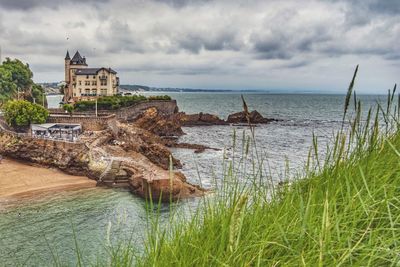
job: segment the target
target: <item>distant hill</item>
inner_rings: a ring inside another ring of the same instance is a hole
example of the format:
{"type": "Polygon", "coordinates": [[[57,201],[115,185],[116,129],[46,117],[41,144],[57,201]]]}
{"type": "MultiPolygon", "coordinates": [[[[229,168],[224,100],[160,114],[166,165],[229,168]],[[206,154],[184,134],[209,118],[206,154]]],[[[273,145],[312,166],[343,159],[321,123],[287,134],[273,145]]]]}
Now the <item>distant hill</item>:
{"type": "Polygon", "coordinates": [[[132,91],[151,91],[150,87],[142,85],[120,85],[119,88],[123,90],[132,91]]]}
{"type": "Polygon", "coordinates": [[[232,92],[233,90],[212,89],[203,89],[183,88],[170,88],[152,87],[141,85],[121,85],[119,86],[121,90],[132,91],[153,91],[172,92],[232,92]]]}

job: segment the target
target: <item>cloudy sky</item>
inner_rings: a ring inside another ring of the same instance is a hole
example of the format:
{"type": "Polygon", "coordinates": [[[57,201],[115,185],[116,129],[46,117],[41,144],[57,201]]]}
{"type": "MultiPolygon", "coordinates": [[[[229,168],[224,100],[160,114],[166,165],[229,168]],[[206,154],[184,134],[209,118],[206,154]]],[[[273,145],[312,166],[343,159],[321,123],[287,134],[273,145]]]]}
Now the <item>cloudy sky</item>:
{"type": "Polygon", "coordinates": [[[34,80],[38,82],[63,81],[64,56],[67,48],[72,54],[78,49],[92,67],[111,67],[118,71],[122,84],[140,84],[161,87],[240,89],[316,90],[323,92],[345,91],[356,65],[360,64],[357,91],[367,93],[382,93],[400,81],[400,0],[323,0],[317,1],[283,0],[223,0],[219,1],[205,0],[18,0],[0,0],[0,44],[3,57],[18,58],[29,63],[34,73],[34,80]]]}

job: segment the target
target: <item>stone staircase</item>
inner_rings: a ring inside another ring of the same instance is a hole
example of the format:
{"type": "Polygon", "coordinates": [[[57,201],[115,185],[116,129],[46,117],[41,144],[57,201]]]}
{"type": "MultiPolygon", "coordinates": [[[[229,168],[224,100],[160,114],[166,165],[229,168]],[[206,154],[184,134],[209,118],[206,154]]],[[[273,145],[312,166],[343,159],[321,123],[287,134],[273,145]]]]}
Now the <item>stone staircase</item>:
{"type": "Polygon", "coordinates": [[[110,157],[110,161],[108,165],[104,171],[101,175],[99,179],[99,183],[102,184],[113,187],[125,187],[129,185],[129,175],[122,169],[121,168],[121,161],[110,157]]]}

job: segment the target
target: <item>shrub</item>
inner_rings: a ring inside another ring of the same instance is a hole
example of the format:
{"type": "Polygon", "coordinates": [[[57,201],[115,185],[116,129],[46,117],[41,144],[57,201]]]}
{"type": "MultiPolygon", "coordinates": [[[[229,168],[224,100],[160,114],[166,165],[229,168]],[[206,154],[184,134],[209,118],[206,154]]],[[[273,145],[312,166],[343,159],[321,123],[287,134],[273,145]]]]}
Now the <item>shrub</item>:
{"type": "MultiPolygon", "coordinates": [[[[164,96],[151,96],[147,98],[143,95],[139,95],[123,96],[117,95],[115,96],[105,96],[97,98],[97,105],[99,110],[116,110],[122,107],[127,107],[132,106],[139,102],[143,101],[162,100],[171,100],[171,97],[166,95],[164,96]]],[[[79,101],[75,103],[74,108],[76,110],[82,111],[95,110],[95,101],[79,101]]]]}
{"type": "Polygon", "coordinates": [[[63,110],[67,111],[71,116],[74,109],[74,106],[70,104],[64,104],[63,106],[63,110]]]}
{"type": "Polygon", "coordinates": [[[149,95],[148,100],[152,101],[153,100],[171,100],[171,97],[167,95],[162,95],[164,96],[150,96],[149,95]]]}
{"type": "Polygon", "coordinates": [[[4,116],[7,122],[11,126],[16,127],[27,126],[33,123],[45,123],[49,114],[47,110],[43,107],[37,104],[33,104],[25,100],[10,100],[3,106],[4,116]]]}

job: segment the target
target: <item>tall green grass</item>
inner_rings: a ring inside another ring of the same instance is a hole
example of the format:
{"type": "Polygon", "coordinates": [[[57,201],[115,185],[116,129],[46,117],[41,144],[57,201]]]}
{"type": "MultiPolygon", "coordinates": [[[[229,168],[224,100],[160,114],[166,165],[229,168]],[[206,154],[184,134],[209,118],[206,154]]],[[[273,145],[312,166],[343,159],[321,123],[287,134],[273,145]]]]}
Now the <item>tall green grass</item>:
{"type": "MultiPolygon", "coordinates": [[[[368,111],[367,117],[363,119],[361,104],[353,91],[358,66],[349,87],[345,103],[342,127],[336,135],[332,144],[323,158],[319,155],[318,142],[315,138],[305,169],[305,176],[292,178],[290,182],[274,184],[265,171],[265,163],[254,145],[252,138],[243,137],[241,160],[226,161],[224,167],[224,183],[214,194],[204,198],[198,208],[190,218],[184,218],[166,227],[159,227],[157,220],[149,229],[149,236],[144,253],[135,258],[135,265],[140,266],[350,266],[396,266],[400,264],[400,153],[399,108],[400,96],[397,104],[395,97],[396,86],[389,94],[386,108],[378,104],[376,108],[368,111]],[[351,118],[348,117],[352,95],[354,102],[354,111],[351,118]],[[247,158],[253,159],[249,165],[247,158]]],[[[130,265],[119,262],[115,265],[130,265]]]]}

